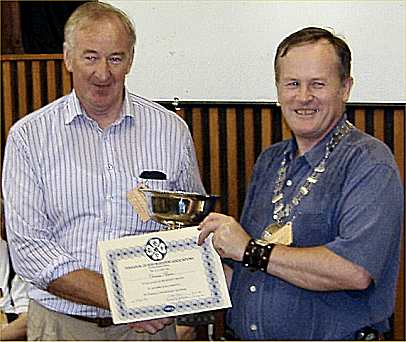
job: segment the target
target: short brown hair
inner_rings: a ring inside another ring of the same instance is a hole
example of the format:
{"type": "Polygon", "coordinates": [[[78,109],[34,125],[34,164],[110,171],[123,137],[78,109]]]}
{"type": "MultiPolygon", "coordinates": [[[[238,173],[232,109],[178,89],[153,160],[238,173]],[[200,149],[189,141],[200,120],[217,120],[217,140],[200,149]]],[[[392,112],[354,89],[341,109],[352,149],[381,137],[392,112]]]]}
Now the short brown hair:
{"type": "Polygon", "coordinates": [[[326,29],[315,27],[308,27],[295,32],[284,39],[279,45],[277,49],[274,62],[275,79],[277,83],[279,79],[279,67],[278,63],[279,59],[284,57],[292,47],[294,47],[308,43],[314,43],[320,40],[326,40],[333,46],[335,50],[340,63],[339,68],[339,74],[342,81],[350,77],[351,69],[351,52],[346,42],[326,29]]]}
{"type": "Polygon", "coordinates": [[[91,1],[83,4],[76,9],[71,15],[67,21],[64,28],[64,39],[69,48],[73,48],[73,35],[76,29],[80,28],[82,24],[91,21],[95,21],[101,18],[115,17],[118,18],[123,25],[128,35],[131,50],[134,49],[136,38],[135,30],[133,24],[128,16],[121,10],[109,4],[101,2],[95,2],[91,1]]]}

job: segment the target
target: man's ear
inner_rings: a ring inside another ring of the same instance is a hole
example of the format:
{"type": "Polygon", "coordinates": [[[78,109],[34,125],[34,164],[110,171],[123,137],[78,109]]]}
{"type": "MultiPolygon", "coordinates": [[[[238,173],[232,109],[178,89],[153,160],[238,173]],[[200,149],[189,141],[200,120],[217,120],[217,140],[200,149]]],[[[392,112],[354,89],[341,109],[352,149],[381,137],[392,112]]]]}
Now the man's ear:
{"type": "Polygon", "coordinates": [[[132,52],[130,58],[130,59],[127,70],[126,69],[126,74],[128,74],[130,72],[134,58],[135,53],[135,49],[133,46],[132,52]]]}
{"type": "Polygon", "coordinates": [[[67,43],[65,41],[63,44],[63,51],[64,61],[66,69],[70,72],[72,72],[72,60],[71,51],[67,43]]]}
{"type": "Polygon", "coordinates": [[[347,102],[349,100],[350,94],[354,81],[352,77],[347,77],[343,82],[343,102],[347,102]]]}

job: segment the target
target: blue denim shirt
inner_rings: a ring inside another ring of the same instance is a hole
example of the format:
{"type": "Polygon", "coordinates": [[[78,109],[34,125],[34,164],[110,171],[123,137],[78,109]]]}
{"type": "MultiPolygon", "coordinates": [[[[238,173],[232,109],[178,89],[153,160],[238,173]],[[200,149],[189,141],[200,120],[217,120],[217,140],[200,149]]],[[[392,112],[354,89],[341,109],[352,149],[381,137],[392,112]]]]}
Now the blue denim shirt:
{"type": "MultiPolygon", "coordinates": [[[[244,340],[334,340],[353,339],[355,331],[365,326],[374,326],[380,331],[388,330],[388,320],[394,309],[396,284],[399,267],[400,244],[403,215],[403,189],[396,164],[388,147],[378,140],[355,128],[337,146],[327,162],[327,169],[308,194],[294,210],[293,233],[293,247],[303,247],[324,245],[335,253],[365,268],[373,278],[371,285],[364,291],[315,291],[303,289],[271,275],[260,272],[252,272],[242,267],[240,263],[234,263],[234,272],[231,287],[232,308],[227,315],[227,322],[237,336],[244,340]]],[[[302,156],[295,158],[296,144],[294,139],[275,144],[261,154],[255,166],[253,177],[246,199],[241,221],[242,225],[252,237],[259,239],[265,227],[272,223],[273,205],[271,201],[277,172],[285,154],[288,160],[287,179],[293,183],[284,187],[284,201],[289,202],[324,155],[325,146],[331,137],[331,131],[318,145],[302,156]]]]}

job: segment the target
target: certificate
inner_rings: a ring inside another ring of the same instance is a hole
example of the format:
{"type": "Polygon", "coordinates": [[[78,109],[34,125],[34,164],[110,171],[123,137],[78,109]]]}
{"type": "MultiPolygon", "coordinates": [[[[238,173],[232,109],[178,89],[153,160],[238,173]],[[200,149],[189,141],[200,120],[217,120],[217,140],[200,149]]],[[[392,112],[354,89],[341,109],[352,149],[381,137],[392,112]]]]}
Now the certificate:
{"type": "Polygon", "coordinates": [[[199,232],[195,226],[186,228],[163,231],[99,242],[99,250],[101,258],[103,274],[114,324],[133,322],[207,311],[231,307],[226,281],[220,258],[212,245],[210,235],[202,246],[196,245],[199,232]]]}

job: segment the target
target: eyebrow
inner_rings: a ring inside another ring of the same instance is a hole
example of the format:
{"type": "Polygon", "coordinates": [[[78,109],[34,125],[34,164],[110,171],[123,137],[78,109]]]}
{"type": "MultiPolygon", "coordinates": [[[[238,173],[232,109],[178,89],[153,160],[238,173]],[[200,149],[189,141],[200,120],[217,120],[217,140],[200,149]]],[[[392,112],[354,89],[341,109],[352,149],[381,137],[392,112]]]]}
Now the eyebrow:
{"type": "MultiPolygon", "coordinates": [[[[321,77],[315,77],[308,79],[311,81],[326,81],[327,79],[327,77],[323,77],[319,76],[321,77]]],[[[299,80],[301,79],[297,77],[293,77],[289,76],[288,77],[280,78],[280,80],[285,81],[295,80],[299,80]]]]}
{"type": "Polygon", "coordinates": [[[97,54],[97,51],[95,50],[87,49],[83,51],[82,54],[95,53],[97,54]]]}
{"type": "MultiPolygon", "coordinates": [[[[99,54],[99,52],[95,50],[89,49],[85,49],[87,50],[84,50],[82,54],[88,54],[90,53],[99,54]]],[[[108,55],[110,56],[114,55],[125,56],[126,53],[124,52],[114,52],[108,55]]]]}
{"type": "Polygon", "coordinates": [[[110,56],[113,55],[125,56],[127,54],[124,52],[112,52],[114,53],[110,54],[110,56]]]}

